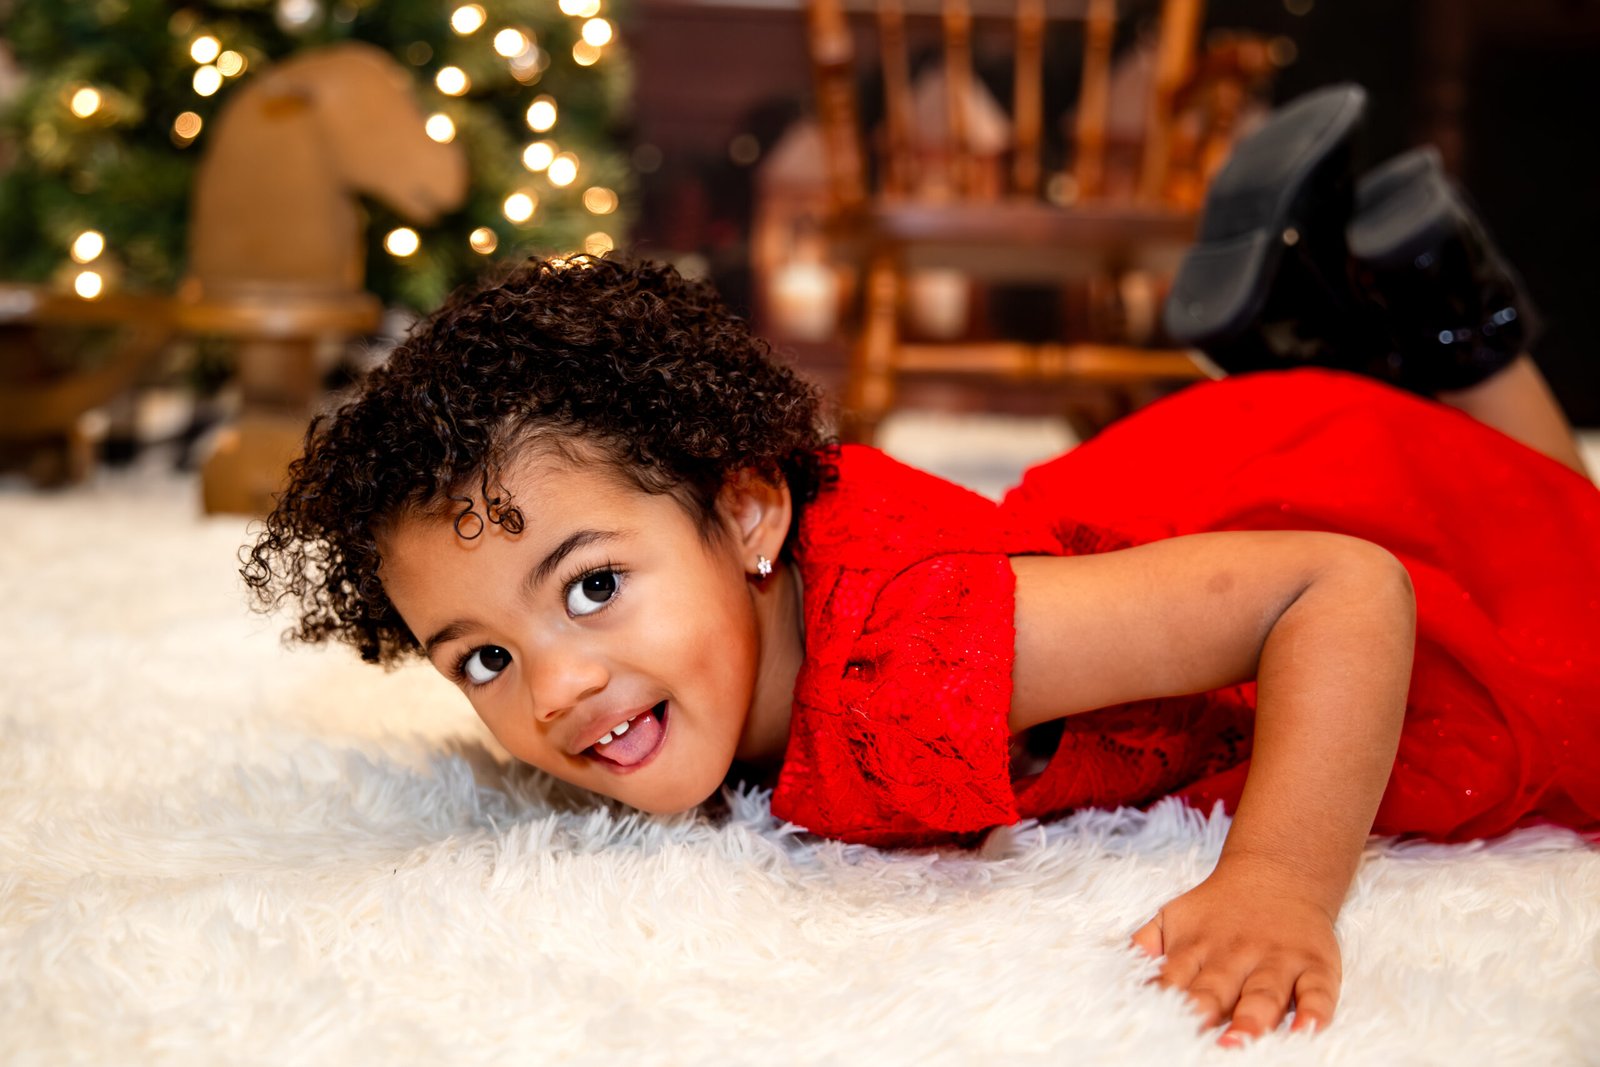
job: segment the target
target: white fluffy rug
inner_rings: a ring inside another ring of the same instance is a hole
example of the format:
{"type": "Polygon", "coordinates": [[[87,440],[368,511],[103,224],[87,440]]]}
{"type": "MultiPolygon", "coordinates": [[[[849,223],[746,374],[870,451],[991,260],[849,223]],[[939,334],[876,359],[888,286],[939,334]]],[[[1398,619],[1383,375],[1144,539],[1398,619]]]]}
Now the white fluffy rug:
{"type": "Polygon", "coordinates": [[[1178,999],[1144,984],[1153,969],[1124,945],[1128,933],[1212,864],[1226,825],[1167,805],[1148,813],[1097,813],[995,833],[980,855],[953,851],[890,853],[817,841],[773,823],[763,794],[730,796],[727,810],[657,821],[587,802],[500,764],[464,702],[442,681],[420,668],[385,674],[340,652],[283,650],[275,623],[246,615],[233,565],[243,522],[199,519],[192,482],[142,474],[47,498],[0,487],[0,1063],[29,1063],[1128,1064],[1571,1064],[1600,1062],[1600,854],[1563,832],[1531,832],[1472,847],[1373,844],[1340,923],[1347,979],[1335,1028],[1315,1038],[1277,1034],[1244,1051],[1222,1051],[1187,1018],[1178,999]]]}

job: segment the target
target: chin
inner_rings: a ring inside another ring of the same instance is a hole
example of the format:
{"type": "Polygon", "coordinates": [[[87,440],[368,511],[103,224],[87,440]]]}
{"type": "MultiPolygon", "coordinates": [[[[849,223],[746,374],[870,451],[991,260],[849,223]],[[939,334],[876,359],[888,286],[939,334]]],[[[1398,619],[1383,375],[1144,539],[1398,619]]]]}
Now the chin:
{"type": "Polygon", "coordinates": [[[675,788],[663,796],[627,799],[623,802],[645,813],[664,816],[680,814],[697,808],[716,794],[721,784],[720,780],[703,789],[699,787],[675,788]]]}

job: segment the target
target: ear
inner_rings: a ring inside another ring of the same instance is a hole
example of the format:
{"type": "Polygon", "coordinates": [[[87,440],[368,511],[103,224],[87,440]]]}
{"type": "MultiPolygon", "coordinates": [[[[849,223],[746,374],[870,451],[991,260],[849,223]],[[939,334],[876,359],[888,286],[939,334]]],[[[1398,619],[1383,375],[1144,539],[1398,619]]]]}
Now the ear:
{"type": "Polygon", "coordinates": [[[717,508],[728,532],[732,537],[748,573],[755,573],[760,556],[775,562],[779,557],[788,534],[792,515],[792,501],[787,481],[780,477],[774,483],[750,469],[743,469],[729,476],[718,496],[717,508]]]}

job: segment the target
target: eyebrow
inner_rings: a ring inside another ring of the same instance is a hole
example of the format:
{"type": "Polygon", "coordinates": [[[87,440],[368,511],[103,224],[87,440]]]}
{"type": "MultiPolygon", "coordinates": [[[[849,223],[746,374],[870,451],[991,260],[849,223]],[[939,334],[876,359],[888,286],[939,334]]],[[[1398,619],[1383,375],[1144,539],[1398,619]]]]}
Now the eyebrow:
{"type": "Polygon", "coordinates": [[[567,556],[579,549],[593,544],[610,542],[623,537],[619,531],[584,529],[573,533],[552,549],[530,574],[524,585],[525,590],[530,592],[545,581],[567,556]]]}
{"type": "MultiPolygon", "coordinates": [[[[529,574],[524,583],[524,590],[531,591],[543,583],[568,556],[579,549],[593,544],[610,542],[621,538],[623,534],[618,531],[586,529],[574,532],[553,548],[529,574]]],[[[444,626],[423,642],[423,653],[430,656],[436,646],[455,639],[471,628],[473,624],[464,620],[456,620],[444,626]]]]}

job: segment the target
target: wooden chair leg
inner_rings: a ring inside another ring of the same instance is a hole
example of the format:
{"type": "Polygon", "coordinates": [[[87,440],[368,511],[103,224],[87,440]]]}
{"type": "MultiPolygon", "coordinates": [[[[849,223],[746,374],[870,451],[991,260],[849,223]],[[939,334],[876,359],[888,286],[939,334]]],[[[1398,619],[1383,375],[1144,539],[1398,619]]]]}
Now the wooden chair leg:
{"type": "Polygon", "coordinates": [[[865,280],[861,334],[853,351],[845,398],[843,436],[846,440],[866,444],[872,443],[879,424],[894,401],[894,363],[899,341],[899,307],[903,281],[899,267],[892,257],[880,254],[870,263],[865,280]]]}

